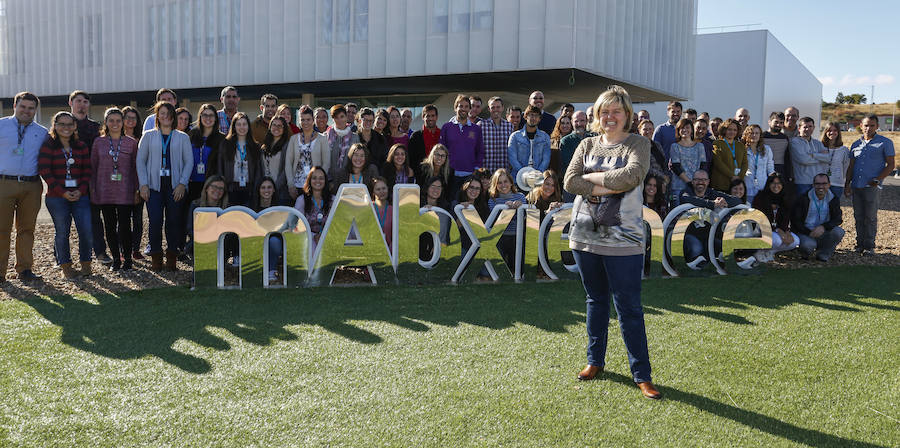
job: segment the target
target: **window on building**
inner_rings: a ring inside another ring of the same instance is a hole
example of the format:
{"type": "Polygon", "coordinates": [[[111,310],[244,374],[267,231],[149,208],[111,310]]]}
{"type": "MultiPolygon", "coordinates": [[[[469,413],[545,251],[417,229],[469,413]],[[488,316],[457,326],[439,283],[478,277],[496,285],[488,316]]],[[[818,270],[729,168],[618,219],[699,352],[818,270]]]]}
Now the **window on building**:
{"type": "Polygon", "coordinates": [[[240,53],[240,39],[241,35],[240,31],[241,27],[241,0],[231,0],[231,21],[232,25],[231,30],[232,35],[231,42],[231,53],[240,53]]]}
{"type": "Polygon", "coordinates": [[[432,7],[431,34],[441,34],[465,32],[472,30],[485,30],[493,28],[493,0],[432,0],[432,7]]]}
{"type": "Polygon", "coordinates": [[[450,32],[465,32],[469,30],[470,14],[470,10],[469,6],[470,0],[452,0],[451,7],[451,15],[452,19],[450,23],[450,32]]]}
{"type": "Polygon", "coordinates": [[[351,0],[336,0],[335,10],[335,30],[334,34],[335,38],[335,43],[340,44],[345,44],[349,42],[351,27],[351,0]]]}
{"type": "Polygon", "coordinates": [[[199,57],[202,52],[202,25],[203,21],[200,13],[201,9],[200,0],[191,0],[190,4],[193,20],[193,25],[191,28],[192,41],[191,48],[191,55],[194,57],[199,57]]]}
{"type": "Polygon", "coordinates": [[[180,9],[183,11],[183,18],[180,22],[181,44],[181,51],[180,58],[186,58],[190,56],[191,33],[192,15],[191,6],[192,8],[191,2],[189,1],[182,4],[180,9]]]}
{"type": "Polygon", "coordinates": [[[446,34],[448,31],[449,5],[449,0],[433,0],[432,27],[432,32],[436,34],[446,34]]]}
{"type": "Polygon", "coordinates": [[[354,42],[364,42],[368,40],[368,16],[369,0],[355,0],[354,5],[354,42]]]}
{"type": "Polygon", "coordinates": [[[175,3],[170,3],[168,8],[167,15],[169,25],[168,32],[166,35],[168,42],[168,59],[174,59],[178,57],[178,24],[179,20],[178,15],[180,10],[175,3]]]}
{"type": "Polygon", "coordinates": [[[493,28],[493,0],[474,0],[471,22],[472,29],[477,30],[487,30],[493,28]]]}
{"type": "Polygon", "coordinates": [[[215,12],[215,0],[206,0],[206,7],[204,13],[206,15],[207,19],[205,39],[205,56],[211,56],[215,54],[216,27],[215,12]]]}
{"type": "Polygon", "coordinates": [[[149,57],[150,62],[155,61],[159,58],[159,42],[157,12],[157,7],[152,5],[149,9],[149,44],[150,48],[149,57]]]}
{"type": "Polygon", "coordinates": [[[321,12],[319,16],[320,18],[319,22],[322,27],[321,31],[322,39],[322,43],[326,45],[332,45],[333,15],[333,0],[320,0],[319,3],[321,12]]]}
{"type": "Polygon", "coordinates": [[[217,54],[227,54],[229,46],[228,33],[228,29],[230,25],[230,22],[228,18],[229,9],[228,0],[219,0],[218,5],[218,37],[217,54]]]}

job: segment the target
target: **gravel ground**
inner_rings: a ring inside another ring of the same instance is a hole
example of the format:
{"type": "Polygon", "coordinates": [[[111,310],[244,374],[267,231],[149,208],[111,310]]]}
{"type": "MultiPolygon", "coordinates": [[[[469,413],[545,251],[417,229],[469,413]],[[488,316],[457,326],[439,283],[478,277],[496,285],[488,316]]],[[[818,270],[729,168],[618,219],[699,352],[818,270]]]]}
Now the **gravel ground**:
{"type": "MultiPolygon", "coordinates": [[[[43,276],[43,280],[29,284],[23,283],[15,278],[13,254],[10,258],[10,268],[7,274],[7,281],[0,286],[0,300],[27,296],[32,294],[51,295],[115,294],[122,291],[171,286],[189,287],[191,283],[191,265],[178,262],[179,272],[164,272],[156,273],[149,270],[149,259],[135,261],[135,270],[125,273],[114,273],[98,263],[94,263],[94,275],[72,281],[63,280],[55,266],[52,247],[53,225],[42,220],[38,224],[34,251],[35,261],[35,272],[43,276]]],[[[855,228],[849,199],[843,198],[843,209],[845,237],[828,265],[863,265],[900,266],[900,180],[890,180],[883,190],[880,203],[876,256],[862,257],[853,251],[855,244],[855,228]]],[[[780,254],[771,266],[777,269],[793,269],[814,266],[823,266],[821,262],[802,260],[796,251],[780,254]]],[[[72,245],[73,259],[77,259],[77,247],[74,227],[72,245]]]]}

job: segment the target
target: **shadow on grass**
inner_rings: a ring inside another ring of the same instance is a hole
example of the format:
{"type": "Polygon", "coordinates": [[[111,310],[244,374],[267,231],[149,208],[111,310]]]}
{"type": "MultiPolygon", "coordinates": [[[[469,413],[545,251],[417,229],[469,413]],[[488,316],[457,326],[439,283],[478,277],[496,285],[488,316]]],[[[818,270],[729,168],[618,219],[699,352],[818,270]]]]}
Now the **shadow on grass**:
{"type": "MultiPolygon", "coordinates": [[[[713,400],[704,396],[664,386],[656,385],[663,396],[663,400],[677,401],[692,406],[697,409],[735,422],[760,431],[798,443],[809,446],[842,448],[849,447],[887,448],[879,445],[849,439],[797,426],[765,415],[713,400]]],[[[639,393],[634,384],[632,378],[613,372],[605,372],[598,380],[609,380],[635,389],[635,394],[639,393]]]]}
{"type": "MultiPolygon", "coordinates": [[[[453,326],[464,324],[502,330],[521,323],[549,332],[565,332],[570,325],[584,325],[583,289],[579,283],[570,281],[554,283],[415,287],[333,288],[229,291],[207,290],[190,291],[180,287],[116,294],[104,292],[106,285],[98,284],[92,301],[69,295],[52,288],[41,290],[47,297],[9,283],[2,288],[40,313],[45,319],[62,328],[61,342],[81,350],[116,359],[134,359],[152,355],[189,373],[204,374],[213,368],[207,360],[172,348],[181,338],[212,350],[222,351],[231,349],[229,342],[208,330],[218,327],[251,344],[265,346],[279,340],[297,339],[288,326],[313,325],[362,345],[382,343],[382,337],[352,322],[384,322],[410,331],[427,332],[432,325],[453,326]]],[[[891,302],[900,301],[897,287],[887,280],[894,274],[890,268],[850,267],[840,268],[772,271],[762,276],[747,277],[739,276],[645,281],[643,285],[643,303],[647,314],[678,313],[697,315],[732,324],[753,325],[741,312],[755,306],[774,309],[799,304],[844,312],[858,312],[870,308],[900,311],[900,306],[864,300],[871,297],[891,302]]]]}

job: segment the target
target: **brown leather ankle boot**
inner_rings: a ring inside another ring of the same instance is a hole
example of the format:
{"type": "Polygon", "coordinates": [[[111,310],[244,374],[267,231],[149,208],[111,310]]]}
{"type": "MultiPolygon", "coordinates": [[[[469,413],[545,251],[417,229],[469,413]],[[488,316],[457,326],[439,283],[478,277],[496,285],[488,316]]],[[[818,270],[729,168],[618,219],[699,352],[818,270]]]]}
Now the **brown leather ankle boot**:
{"type": "Polygon", "coordinates": [[[65,263],[60,265],[60,266],[62,272],[62,276],[64,279],[71,280],[78,278],[78,272],[73,268],[71,263],[65,263]]]}
{"type": "Polygon", "coordinates": [[[151,270],[155,272],[161,271],[163,266],[163,257],[162,253],[150,253],[151,261],[151,270]]]}
{"type": "Polygon", "coordinates": [[[172,250],[167,250],[165,254],[165,266],[166,270],[171,271],[177,271],[177,252],[172,250]]]}
{"type": "Polygon", "coordinates": [[[92,267],[91,269],[92,262],[90,261],[83,261],[79,264],[81,264],[81,275],[86,277],[92,275],[92,267]]]}

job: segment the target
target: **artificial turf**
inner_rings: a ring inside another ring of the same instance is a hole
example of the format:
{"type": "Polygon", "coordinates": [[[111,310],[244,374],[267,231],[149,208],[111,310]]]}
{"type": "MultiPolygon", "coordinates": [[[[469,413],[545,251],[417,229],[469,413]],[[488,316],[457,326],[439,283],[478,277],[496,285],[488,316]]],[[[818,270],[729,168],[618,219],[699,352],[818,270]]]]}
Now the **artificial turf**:
{"type": "Polygon", "coordinates": [[[342,288],[225,291],[172,288],[94,297],[32,296],[22,290],[18,300],[0,301],[0,446],[30,446],[753,446],[900,447],[900,290],[896,268],[842,267],[769,271],[766,275],[646,280],[642,286],[654,380],[665,397],[661,402],[643,399],[631,381],[617,322],[611,321],[606,373],[596,381],[579,383],[574,376],[585,363],[584,294],[578,282],[458,286],[342,288]]]}

